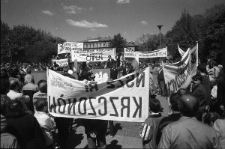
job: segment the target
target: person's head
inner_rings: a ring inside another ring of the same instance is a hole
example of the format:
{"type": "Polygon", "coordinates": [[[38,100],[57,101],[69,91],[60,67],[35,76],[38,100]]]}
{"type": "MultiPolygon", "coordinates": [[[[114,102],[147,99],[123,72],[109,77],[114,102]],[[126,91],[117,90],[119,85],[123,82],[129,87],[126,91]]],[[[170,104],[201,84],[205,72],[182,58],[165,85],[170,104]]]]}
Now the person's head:
{"type": "Polygon", "coordinates": [[[11,100],[7,95],[2,95],[1,93],[1,100],[0,111],[0,115],[1,113],[4,117],[6,114],[6,110],[7,106],[11,100]]]}
{"type": "Polygon", "coordinates": [[[64,67],[63,70],[64,73],[68,72],[69,68],[68,67],[64,67]]]}
{"type": "Polygon", "coordinates": [[[11,69],[8,70],[8,75],[11,77],[16,78],[17,76],[17,74],[15,70],[11,69]]]}
{"type": "Polygon", "coordinates": [[[10,88],[10,84],[9,79],[5,78],[1,78],[0,84],[1,88],[0,90],[0,94],[5,95],[9,92],[10,88]]]}
{"type": "Polygon", "coordinates": [[[111,55],[108,55],[108,58],[111,59],[111,55]]]}
{"type": "Polygon", "coordinates": [[[190,92],[188,90],[184,88],[180,88],[177,92],[180,96],[186,94],[190,92]]]}
{"type": "Polygon", "coordinates": [[[207,72],[206,69],[206,65],[201,63],[201,64],[198,65],[197,70],[201,73],[206,73],[207,72]]]}
{"type": "Polygon", "coordinates": [[[197,99],[194,95],[188,94],[184,94],[186,95],[182,95],[179,100],[178,104],[179,108],[180,111],[183,116],[191,117],[195,117],[199,107],[199,103],[197,99]]]}
{"type": "Polygon", "coordinates": [[[215,66],[217,66],[217,63],[214,61],[209,61],[208,64],[210,69],[214,67],[215,66]]]}
{"type": "Polygon", "coordinates": [[[18,81],[16,80],[11,80],[10,83],[10,90],[13,90],[18,91],[20,89],[20,85],[18,81]]]}
{"type": "Polygon", "coordinates": [[[150,97],[149,103],[149,107],[151,112],[157,113],[161,111],[161,104],[159,100],[154,98],[152,100],[150,97]]]}
{"type": "Polygon", "coordinates": [[[34,104],[36,110],[38,111],[47,112],[47,100],[45,99],[38,99],[40,100],[36,100],[34,104]]]}
{"type": "Polygon", "coordinates": [[[169,102],[170,105],[169,105],[173,111],[179,111],[178,102],[181,95],[178,93],[173,93],[170,95],[169,102]]]}
{"type": "Polygon", "coordinates": [[[28,83],[33,83],[34,84],[35,83],[34,78],[34,76],[30,74],[27,74],[24,79],[26,80],[24,81],[26,85],[28,83]]]}
{"type": "Polygon", "coordinates": [[[42,80],[38,81],[38,87],[40,92],[48,94],[47,93],[47,81],[45,80],[42,80]]]}
{"type": "Polygon", "coordinates": [[[7,106],[6,113],[7,111],[6,116],[9,118],[17,118],[22,116],[26,114],[27,109],[25,104],[23,103],[21,102],[23,101],[17,100],[11,100],[7,106]]]}
{"type": "Polygon", "coordinates": [[[7,70],[5,68],[1,68],[1,78],[4,78],[8,79],[9,78],[7,70]]]}
{"type": "Polygon", "coordinates": [[[196,74],[196,75],[192,77],[193,82],[196,86],[197,85],[202,83],[202,76],[200,74],[196,74]]]}
{"type": "Polygon", "coordinates": [[[219,115],[215,112],[210,112],[203,114],[203,116],[202,121],[210,126],[213,126],[214,122],[219,118],[219,115]]]}

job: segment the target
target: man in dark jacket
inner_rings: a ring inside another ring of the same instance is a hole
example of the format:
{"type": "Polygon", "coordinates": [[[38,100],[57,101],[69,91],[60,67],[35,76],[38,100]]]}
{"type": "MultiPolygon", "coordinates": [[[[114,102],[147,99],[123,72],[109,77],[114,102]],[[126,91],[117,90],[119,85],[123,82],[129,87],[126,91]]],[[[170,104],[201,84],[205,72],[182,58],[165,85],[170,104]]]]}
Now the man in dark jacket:
{"type": "Polygon", "coordinates": [[[202,84],[202,76],[199,74],[196,75],[192,78],[193,82],[192,81],[193,85],[193,90],[192,88],[193,92],[192,93],[194,94],[197,99],[199,103],[199,107],[198,111],[196,115],[196,118],[201,121],[202,119],[202,115],[205,108],[207,108],[207,106],[209,106],[210,101],[206,99],[208,99],[207,96],[207,92],[205,88],[202,84]]]}

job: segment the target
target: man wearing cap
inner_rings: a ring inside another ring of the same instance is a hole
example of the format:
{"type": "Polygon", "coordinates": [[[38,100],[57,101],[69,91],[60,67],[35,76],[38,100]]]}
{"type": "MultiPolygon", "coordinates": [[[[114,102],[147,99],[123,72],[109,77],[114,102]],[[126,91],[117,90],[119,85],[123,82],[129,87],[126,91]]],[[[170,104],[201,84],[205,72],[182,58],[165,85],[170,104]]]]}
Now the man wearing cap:
{"type": "Polygon", "coordinates": [[[179,149],[183,148],[194,149],[200,148],[209,149],[221,149],[221,146],[217,135],[215,131],[213,128],[199,121],[195,118],[195,116],[198,110],[199,104],[198,99],[193,96],[190,94],[186,94],[181,96],[179,101],[178,104],[179,109],[182,116],[179,120],[166,126],[163,130],[162,136],[159,145],[158,144],[158,149],[179,149]]]}

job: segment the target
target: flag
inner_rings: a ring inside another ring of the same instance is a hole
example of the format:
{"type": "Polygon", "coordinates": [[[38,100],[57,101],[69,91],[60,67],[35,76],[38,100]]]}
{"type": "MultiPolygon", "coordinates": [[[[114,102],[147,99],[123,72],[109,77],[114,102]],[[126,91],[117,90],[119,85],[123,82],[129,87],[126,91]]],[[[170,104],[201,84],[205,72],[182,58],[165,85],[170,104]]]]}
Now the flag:
{"type": "Polygon", "coordinates": [[[179,47],[179,43],[178,46],[178,50],[181,56],[183,56],[185,52],[179,47]]]}

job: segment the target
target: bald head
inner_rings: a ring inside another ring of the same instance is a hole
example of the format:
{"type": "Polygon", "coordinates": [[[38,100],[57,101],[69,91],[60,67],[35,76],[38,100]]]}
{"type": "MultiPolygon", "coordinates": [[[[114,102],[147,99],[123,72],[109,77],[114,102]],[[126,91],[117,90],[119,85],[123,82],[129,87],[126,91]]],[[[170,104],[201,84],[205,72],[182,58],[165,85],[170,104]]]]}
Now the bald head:
{"type": "Polygon", "coordinates": [[[198,110],[199,104],[198,100],[197,99],[197,98],[190,94],[185,94],[181,96],[179,102],[179,107],[180,111],[183,116],[191,117],[195,117],[198,110]]]}

